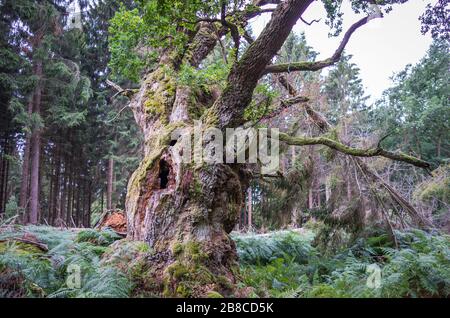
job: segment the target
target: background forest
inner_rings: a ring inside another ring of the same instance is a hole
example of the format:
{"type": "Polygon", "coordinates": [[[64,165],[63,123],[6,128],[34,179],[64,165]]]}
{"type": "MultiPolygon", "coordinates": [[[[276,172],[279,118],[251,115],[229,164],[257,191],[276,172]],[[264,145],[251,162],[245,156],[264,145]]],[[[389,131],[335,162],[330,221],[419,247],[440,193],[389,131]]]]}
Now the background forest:
{"type": "MultiPolygon", "coordinates": [[[[363,85],[358,67],[347,53],[327,71],[268,74],[259,81],[251,103],[245,110],[246,119],[261,127],[278,127],[291,135],[312,137],[323,134],[363,149],[379,146],[392,151],[401,151],[432,164],[428,170],[382,157],[368,158],[351,157],[320,145],[290,146],[281,144],[281,167],[276,175],[253,177],[244,195],[244,203],[232,236],[237,246],[241,276],[238,296],[307,297],[449,297],[450,291],[450,128],[449,36],[444,31],[443,36],[436,36],[426,55],[415,65],[409,65],[392,78],[393,83],[377,101],[371,101],[363,85]],[[381,286],[370,287],[366,282],[371,264],[378,264],[382,274],[381,286]],[[297,94],[307,97],[309,103],[288,103],[297,94]]],[[[138,2],[113,0],[1,0],[0,8],[0,296],[7,297],[114,297],[162,296],[149,277],[145,260],[152,251],[146,243],[123,240],[123,233],[110,228],[91,229],[109,213],[124,211],[128,182],[143,156],[143,137],[129,106],[129,95],[138,88],[142,70],[153,68],[152,62],[145,64],[143,56],[154,52],[129,51],[139,40],[142,22],[133,15],[139,8],[138,2]],[[81,287],[68,286],[65,272],[73,264],[80,265],[84,274],[81,287]],[[123,33],[124,24],[134,26],[135,33],[123,33]]],[[[223,37],[199,69],[182,66],[177,82],[199,90],[224,85],[235,51],[232,34],[223,37]]],[[[318,55],[308,43],[304,34],[291,33],[273,62],[314,61],[318,55]]],[[[186,284],[175,292],[180,296],[197,296],[195,289],[186,284]]],[[[173,268],[174,275],[185,276],[184,268],[173,268]]],[[[218,292],[209,291],[209,297],[222,297],[218,292]]],[[[249,46],[242,43],[242,52],[249,46]]]]}

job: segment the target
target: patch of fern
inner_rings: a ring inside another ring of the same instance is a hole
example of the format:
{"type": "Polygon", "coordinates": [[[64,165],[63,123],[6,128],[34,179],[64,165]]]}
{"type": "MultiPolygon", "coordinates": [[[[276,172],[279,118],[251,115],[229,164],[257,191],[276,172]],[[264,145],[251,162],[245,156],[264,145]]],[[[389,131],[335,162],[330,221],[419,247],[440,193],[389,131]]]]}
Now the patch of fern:
{"type": "Polygon", "coordinates": [[[292,231],[281,231],[268,234],[260,235],[236,235],[232,237],[236,243],[240,263],[250,265],[259,264],[263,265],[268,264],[273,261],[280,258],[288,258],[298,263],[307,263],[311,255],[315,253],[315,249],[310,244],[311,239],[309,236],[292,231]]]}
{"type": "Polygon", "coordinates": [[[15,226],[1,229],[0,234],[1,245],[0,250],[0,297],[89,297],[93,298],[102,297],[128,297],[131,290],[131,284],[125,275],[116,268],[101,264],[101,258],[109,249],[109,245],[120,237],[112,231],[108,230],[100,231],[89,229],[83,230],[77,233],[71,231],[42,226],[15,226]],[[13,240],[25,234],[36,238],[39,242],[47,245],[49,250],[44,252],[31,245],[13,240]],[[81,286],[71,286],[67,279],[72,273],[71,268],[79,268],[81,286]]]}
{"type": "Polygon", "coordinates": [[[78,233],[75,241],[80,243],[83,242],[88,242],[97,245],[103,246],[107,246],[111,245],[115,241],[122,238],[115,232],[109,229],[106,229],[102,231],[97,230],[93,229],[85,229],[78,233]]]}
{"type": "MultiPolygon", "coordinates": [[[[241,239],[238,245],[244,258],[241,266],[244,283],[254,288],[257,295],[267,297],[353,297],[357,298],[366,297],[450,297],[450,240],[448,236],[437,233],[428,233],[417,229],[405,232],[396,232],[400,247],[399,249],[394,248],[392,242],[387,239],[385,235],[357,240],[353,246],[328,257],[321,256],[310,246],[304,249],[310,251],[307,262],[297,262],[295,258],[290,258],[286,256],[274,259],[268,262],[259,262],[272,253],[258,247],[252,248],[253,242],[261,243],[258,239],[253,237],[244,244],[241,239]],[[371,273],[368,269],[375,265],[379,268],[381,278],[378,285],[368,284],[371,273]],[[261,252],[263,257],[256,255],[261,252]]],[[[276,244],[266,237],[268,245],[276,244]]],[[[308,244],[307,240],[301,244],[308,244]]]]}

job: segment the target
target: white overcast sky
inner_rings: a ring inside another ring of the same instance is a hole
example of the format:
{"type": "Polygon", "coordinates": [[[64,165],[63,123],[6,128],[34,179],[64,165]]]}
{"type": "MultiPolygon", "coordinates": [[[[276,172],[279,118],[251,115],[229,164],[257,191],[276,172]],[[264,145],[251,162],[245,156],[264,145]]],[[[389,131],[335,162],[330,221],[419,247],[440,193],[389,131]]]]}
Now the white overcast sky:
{"type": "MultiPolygon", "coordinates": [[[[430,34],[422,35],[420,31],[421,24],[418,18],[424,12],[427,3],[434,3],[438,0],[411,0],[402,5],[395,5],[393,10],[382,19],[374,19],[354,33],[346,48],[346,53],[353,55],[352,61],[361,69],[361,76],[367,94],[371,95],[372,102],[380,96],[382,92],[392,84],[390,77],[401,70],[408,64],[416,64],[425,54],[432,41],[430,34]]],[[[299,21],[294,28],[295,33],[305,32],[308,44],[320,53],[319,58],[326,58],[332,55],[339,43],[342,36],[328,38],[329,28],[324,24],[326,14],[321,1],[315,1],[304,14],[303,18],[307,21],[322,18],[321,22],[309,26],[299,21]]],[[[344,32],[352,24],[362,17],[353,13],[350,6],[349,1],[344,1],[343,9],[344,15],[344,23],[343,28],[344,32]]],[[[271,15],[267,14],[256,19],[252,24],[254,34],[258,36],[263,27],[270,19],[271,15]]]]}

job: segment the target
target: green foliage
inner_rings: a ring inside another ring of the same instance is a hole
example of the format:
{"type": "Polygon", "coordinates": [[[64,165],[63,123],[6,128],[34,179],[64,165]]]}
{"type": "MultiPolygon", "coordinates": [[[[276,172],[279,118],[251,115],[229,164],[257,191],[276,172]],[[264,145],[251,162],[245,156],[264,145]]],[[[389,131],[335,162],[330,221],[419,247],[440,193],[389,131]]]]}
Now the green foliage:
{"type": "Polygon", "coordinates": [[[424,159],[438,163],[443,163],[448,156],[448,149],[446,141],[450,138],[450,112],[449,101],[450,83],[448,75],[448,68],[450,64],[449,51],[449,44],[445,41],[435,41],[431,46],[426,56],[415,66],[409,65],[401,72],[395,76],[395,86],[385,91],[374,112],[373,116],[379,126],[392,135],[383,143],[387,146],[401,145],[402,149],[414,152],[424,159]]]}
{"type": "Polygon", "coordinates": [[[117,233],[112,230],[108,229],[102,230],[104,231],[100,231],[93,229],[88,229],[80,231],[78,234],[75,241],[79,243],[84,242],[88,242],[96,245],[103,246],[109,246],[115,241],[121,238],[117,233]]]}
{"type": "Polygon", "coordinates": [[[360,75],[360,70],[357,65],[351,62],[352,55],[344,55],[330,72],[326,80],[324,87],[324,92],[328,99],[329,104],[334,108],[329,116],[335,123],[342,119],[341,117],[364,109],[368,98],[365,94],[360,75]]]}
{"type": "Polygon", "coordinates": [[[38,226],[16,227],[4,228],[0,233],[0,241],[6,241],[0,245],[0,294],[4,296],[53,297],[127,297],[131,290],[131,284],[124,273],[118,269],[107,265],[102,266],[100,262],[102,256],[107,250],[110,243],[117,239],[117,235],[108,230],[104,231],[87,230],[76,233],[66,230],[60,230],[55,228],[38,226]],[[48,246],[49,251],[45,252],[33,245],[12,240],[15,237],[20,237],[25,234],[30,235],[48,246]],[[66,285],[73,268],[78,268],[81,275],[80,288],[70,288],[66,285]],[[11,282],[21,285],[21,289],[11,287],[11,282]],[[16,294],[10,294],[11,290],[15,290],[16,294]]]}
{"type": "Polygon", "coordinates": [[[196,24],[192,22],[197,20],[197,14],[207,15],[217,13],[218,6],[210,5],[216,1],[206,1],[192,0],[186,1],[178,0],[174,1],[154,0],[143,0],[138,2],[138,8],[129,9],[122,7],[111,20],[109,29],[110,35],[109,45],[111,53],[111,61],[110,65],[115,73],[138,83],[139,76],[139,72],[147,65],[152,62],[157,55],[155,51],[143,53],[139,53],[141,47],[150,47],[154,49],[171,47],[171,49],[175,48],[181,49],[183,45],[188,39],[185,33],[178,31],[181,29],[193,30],[196,24]]]}
{"type": "MultiPolygon", "coordinates": [[[[393,242],[384,235],[359,240],[351,247],[329,257],[320,257],[310,245],[307,249],[312,250],[306,263],[299,263],[288,257],[274,259],[270,263],[262,264],[249,264],[242,261],[242,274],[244,283],[253,287],[259,296],[288,297],[448,297],[450,293],[450,237],[436,233],[428,233],[418,230],[413,230],[406,232],[396,232],[400,245],[400,249],[391,248],[393,242]],[[380,269],[381,278],[379,286],[368,284],[369,278],[375,265],[380,269]]],[[[241,239],[237,241],[238,246],[244,244],[241,239]]],[[[309,244],[306,239],[302,244],[309,244]]],[[[266,240],[270,246],[270,240],[266,240]]]]}
{"type": "Polygon", "coordinates": [[[15,196],[11,196],[8,201],[5,208],[5,214],[2,218],[6,219],[19,215],[20,209],[18,205],[17,200],[15,196]]]}
{"type": "MultiPolygon", "coordinates": [[[[336,36],[340,34],[342,30],[342,24],[343,14],[341,10],[343,0],[321,0],[327,13],[327,18],[326,23],[330,26],[331,30],[331,35],[336,36]]],[[[351,3],[352,8],[355,13],[359,13],[363,12],[367,14],[373,12],[372,3],[368,1],[364,1],[352,0],[351,3]]],[[[381,13],[389,13],[392,9],[392,5],[394,4],[407,2],[409,0],[377,0],[376,4],[381,13]]]]}
{"type": "Polygon", "coordinates": [[[188,86],[196,90],[204,91],[209,92],[211,86],[217,85],[219,87],[223,89],[225,86],[227,77],[230,69],[230,65],[224,63],[220,60],[216,60],[209,64],[205,68],[197,69],[187,64],[183,64],[180,69],[177,80],[178,84],[188,86]]]}
{"type": "Polygon", "coordinates": [[[440,167],[432,172],[432,178],[430,178],[417,185],[414,192],[414,197],[415,201],[422,205],[429,207],[435,220],[435,224],[440,225],[442,222],[444,226],[447,221],[450,204],[450,165],[445,165],[440,167]]]}
{"type": "MultiPolygon", "coordinates": [[[[416,230],[396,233],[400,248],[395,249],[390,238],[382,233],[371,237],[359,239],[350,247],[328,257],[322,255],[311,245],[312,233],[308,232],[301,233],[289,231],[276,232],[268,235],[237,235],[233,237],[237,245],[241,266],[241,286],[252,286],[257,296],[272,297],[450,297],[450,238],[444,235],[416,230]],[[367,284],[375,264],[380,270],[381,278],[379,286],[367,284]]],[[[151,267],[147,266],[145,254],[151,253],[147,244],[120,240],[109,246],[105,242],[112,242],[110,231],[94,233],[92,229],[76,233],[72,231],[40,226],[8,226],[0,230],[0,296],[5,297],[122,297],[151,295],[159,285],[151,279],[151,267]],[[50,248],[47,253],[34,245],[11,239],[26,234],[33,237],[50,248]],[[71,288],[66,283],[73,267],[79,268],[81,275],[81,288],[71,288]]],[[[176,262],[168,271],[180,279],[188,273],[182,263],[176,262]]],[[[186,244],[177,252],[190,257],[200,255],[196,245],[186,244]]],[[[190,293],[189,286],[181,284],[178,294],[190,293]]],[[[212,279],[207,272],[198,272],[199,277],[208,281],[212,279]]],[[[221,297],[216,293],[210,293],[209,297],[221,297]]]]}
{"type": "Polygon", "coordinates": [[[55,276],[50,273],[51,265],[49,259],[45,258],[40,250],[32,246],[28,246],[24,243],[10,241],[12,242],[0,243],[0,278],[0,295],[6,296],[10,290],[5,288],[1,285],[9,286],[7,279],[10,280],[18,279],[18,281],[24,285],[19,287],[24,290],[26,296],[30,297],[44,295],[44,289],[54,287],[55,276]]]}
{"type": "Polygon", "coordinates": [[[255,288],[255,293],[262,297],[296,297],[299,287],[306,284],[308,280],[306,275],[302,275],[305,270],[305,266],[301,265],[289,258],[278,258],[273,260],[269,263],[263,266],[243,266],[241,272],[243,279],[243,283],[247,286],[251,286],[255,288]]]}
{"type": "Polygon", "coordinates": [[[284,232],[277,232],[265,235],[255,235],[235,236],[232,238],[236,241],[238,255],[241,263],[250,265],[261,264],[263,265],[280,258],[287,257],[298,263],[306,263],[308,259],[314,252],[310,244],[311,237],[297,233],[297,232],[286,231],[284,232]]]}
{"type": "Polygon", "coordinates": [[[259,83],[256,87],[254,91],[254,98],[248,107],[244,110],[244,118],[247,120],[256,121],[260,119],[265,115],[269,114],[273,109],[273,102],[280,94],[269,85],[264,83],[259,83]]]}
{"type": "Polygon", "coordinates": [[[420,19],[422,23],[422,28],[421,30],[423,34],[430,32],[434,39],[440,39],[448,41],[450,40],[450,35],[448,23],[450,11],[448,7],[448,0],[440,0],[435,2],[435,4],[429,3],[427,4],[427,8],[425,12],[420,19]]]}
{"type": "Polygon", "coordinates": [[[144,35],[144,30],[145,26],[144,21],[140,16],[137,8],[127,11],[123,5],[110,22],[111,24],[109,29],[110,37],[110,49],[112,56],[110,63],[111,68],[117,73],[136,82],[139,82],[139,76],[140,72],[146,64],[146,57],[143,59],[138,56],[134,49],[139,43],[144,35]]]}

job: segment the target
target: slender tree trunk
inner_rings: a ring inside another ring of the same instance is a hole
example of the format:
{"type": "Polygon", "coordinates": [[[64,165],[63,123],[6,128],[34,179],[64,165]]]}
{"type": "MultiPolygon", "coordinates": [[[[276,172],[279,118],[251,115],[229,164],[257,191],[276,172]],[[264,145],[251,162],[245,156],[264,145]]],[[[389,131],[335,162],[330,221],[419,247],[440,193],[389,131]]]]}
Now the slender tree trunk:
{"type": "Polygon", "coordinates": [[[352,192],[351,175],[349,166],[347,163],[346,185],[347,194],[347,198],[348,202],[350,202],[352,198],[352,192]]]}
{"type": "Polygon", "coordinates": [[[8,132],[6,129],[5,133],[3,145],[1,146],[0,163],[0,216],[5,212],[5,208],[7,199],[7,195],[8,171],[8,165],[6,155],[8,155],[8,132]]]}
{"type": "Polygon", "coordinates": [[[317,194],[316,192],[317,198],[317,207],[320,208],[321,206],[321,196],[320,185],[317,189],[317,194]]]}
{"type": "Polygon", "coordinates": [[[89,228],[91,225],[91,214],[92,196],[92,183],[91,179],[88,183],[88,192],[87,209],[87,213],[86,217],[85,226],[89,228]]]}
{"type": "Polygon", "coordinates": [[[9,177],[10,163],[7,157],[8,155],[12,154],[14,147],[13,143],[11,139],[8,127],[5,132],[4,143],[1,156],[2,160],[1,161],[1,171],[0,176],[1,180],[0,191],[0,215],[6,211],[6,205],[10,197],[8,183],[9,185],[9,177]]]}
{"type": "Polygon", "coordinates": [[[63,226],[66,215],[66,208],[67,188],[67,159],[65,155],[63,158],[63,166],[64,171],[62,175],[61,186],[59,204],[58,217],[59,221],[57,222],[61,223],[57,225],[63,226]]]}
{"type": "MultiPolygon", "coordinates": [[[[3,208],[3,212],[7,211],[6,210],[6,204],[7,204],[10,197],[9,190],[9,186],[8,188],[9,182],[10,162],[7,158],[5,161],[4,178],[4,191],[3,208]]],[[[7,154],[11,154],[13,152],[10,150],[13,146],[12,147],[8,142],[8,146],[6,150],[7,152],[7,154]]]]}
{"type": "Polygon", "coordinates": [[[4,179],[4,170],[5,168],[4,163],[4,159],[3,152],[0,156],[1,160],[0,161],[0,218],[3,213],[3,193],[4,183],[3,185],[4,179]]]}
{"type": "MultiPolygon", "coordinates": [[[[24,153],[23,157],[22,168],[21,181],[19,199],[19,206],[23,214],[23,218],[22,222],[27,224],[28,220],[28,206],[29,196],[30,174],[30,164],[31,142],[31,134],[28,132],[26,132],[24,153]]],[[[28,115],[31,116],[33,109],[33,95],[28,104],[28,115]]]]}
{"type": "Polygon", "coordinates": [[[442,137],[441,134],[438,138],[436,148],[436,154],[437,158],[441,158],[442,137]]]}
{"type": "Polygon", "coordinates": [[[103,213],[104,209],[104,191],[103,187],[105,186],[102,186],[101,195],[101,210],[103,213]]]}
{"type": "Polygon", "coordinates": [[[330,199],[331,195],[331,189],[330,182],[329,178],[327,178],[325,184],[325,196],[326,198],[325,199],[327,203],[330,199]]]}
{"type": "Polygon", "coordinates": [[[48,200],[47,212],[48,216],[48,221],[50,225],[53,225],[53,216],[52,218],[53,204],[54,185],[55,173],[55,149],[53,149],[53,153],[50,159],[50,174],[49,179],[50,185],[49,183],[48,200]]]}
{"type": "Polygon", "coordinates": [[[112,190],[111,195],[111,209],[115,210],[117,204],[118,198],[116,194],[117,189],[116,188],[117,175],[114,172],[114,166],[112,170],[113,174],[112,190]]]}
{"type": "Polygon", "coordinates": [[[314,205],[313,194],[313,190],[311,187],[308,192],[308,207],[309,209],[313,209],[314,205]]]}
{"type": "Polygon", "coordinates": [[[71,219],[72,215],[71,214],[72,210],[71,206],[72,200],[72,193],[73,189],[72,178],[72,157],[70,157],[69,159],[68,157],[68,162],[69,168],[68,166],[67,185],[67,198],[66,213],[65,218],[66,216],[66,223],[69,227],[71,223],[71,219]]]}
{"type": "Polygon", "coordinates": [[[112,196],[113,192],[114,174],[114,160],[111,156],[108,161],[107,178],[107,207],[106,205],[107,210],[111,210],[112,208],[112,196]]]}
{"type": "Polygon", "coordinates": [[[80,178],[76,178],[77,182],[75,190],[76,190],[75,201],[75,211],[74,216],[75,214],[74,220],[75,226],[79,227],[79,220],[81,211],[80,208],[80,197],[81,187],[80,178]]]}
{"type": "Polygon", "coordinates": [[[251,187],[248,187],[247,191],[248,201],[247,205],[248,209],[248,229],[251,230],[252,228],[252,191],[251,187]]]}
{"type": "Polygon", "coordinates": [[[56,220],[60,217],[59,214],[59,201],[58,199],[60,191],[60,180],[61,164],[60,147],[59,143],[56,143],[55,148],[56,146],[55,153],[55,170],[53,186],[53,198],[51,214],[52,220],[52,224],[54,225],[56,220]]]}
{"type": "MultiPolygon", "coordinates": [[[[41,140],[41,128],[35,128],[32,133],[31,138],[31,168],[30,191],[30,204],[29,223],[34,224],[38,223],[39,217],[39,184],[40,162],[41,140]]],[[[42,77],[42,61],[37,61],[35,74],[39,78],[38,83],[35,90],[34,97],[33,113],[39,115],[40,115],[41,109],[40,110],[41,105],[42,83],[40,82],[42,77]]]]}
{"type": "Polygon", "coordinates": [[[241,224],[242,212],[240,211],[238,215],[238,221],[236,226],[236,230],[239,231],[241,230],[241,224]]]}
{"type": "Polygon", "coordinates": [[[69,220],[72,227],[76,227],[76,225],[74,219],[74,213],[76,204],[77,182],[76,176],[77,174],[77,170],[75,164],[74,167],[71,178],[72,184],[71,186],[72,188],[70,202],[71,200],[70,209],[70,220],[69,220]]]}

